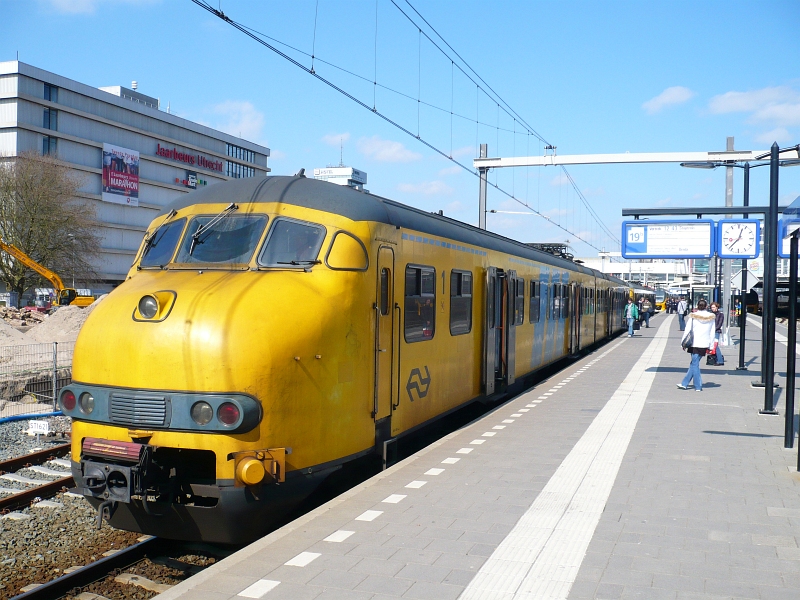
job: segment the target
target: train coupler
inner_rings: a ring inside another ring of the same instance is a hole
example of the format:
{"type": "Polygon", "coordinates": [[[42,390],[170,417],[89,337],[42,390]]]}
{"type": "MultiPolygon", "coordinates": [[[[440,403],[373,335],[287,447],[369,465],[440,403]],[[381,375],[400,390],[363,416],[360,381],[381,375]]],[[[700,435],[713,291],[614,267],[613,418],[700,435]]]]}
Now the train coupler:
{"type": "Polygon", "coordinates": [[[102,529],[103,519],[110,520],[117,507],[117,502],[113,500],[105,500],[98,505],[97,510],[97,520],[96,529],[98,530],[102,529]]]}

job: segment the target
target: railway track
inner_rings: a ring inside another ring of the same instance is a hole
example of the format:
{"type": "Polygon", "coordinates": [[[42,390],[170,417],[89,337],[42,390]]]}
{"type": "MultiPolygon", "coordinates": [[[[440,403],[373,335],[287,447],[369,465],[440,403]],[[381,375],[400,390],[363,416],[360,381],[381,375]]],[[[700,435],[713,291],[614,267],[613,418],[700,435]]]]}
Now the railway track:
{"type": "Polygon", "coordinates": [[[5,492],[6,496],[0,497],[0,513],[6,513],[29,505],[36,498],[44,499],[53,496],[59,492],[73,486],[75,481],[70,475],[41,466],[50,461],[61,467],[69,467],[69,462],[63,459],[70,451],[70,444],[66,443],[39,451],[0,462],[0,492],[5,492]],[[49,481],[45,479],[33,479],[16,474],[20,469],[31,469],[40,474],[54,479],[49,481]],[[19,484],[30,486],[22,489],[5,487],[9,484],[19,484]]]}
{"type": "Polygon", "coordinates": [[[139,597],[143,589],[154,594],[166,591],[177,581],[202,571],[206,567],[239,548],[218,547],[202,544],[196,544],[158,538],[149,538],[75,570],[49,582],[39,585],[24,593],[14,596],[11,600],[56,600],[65,596],[72,598],[104,598],[103,592],[118,598],[127,589],[131,596],[139,597]],[[143,574],[158,570],[169,573],[166,577],[173,583],[161,583],[143,574]],[[188,553],[200,561],[189,562],[180,559],[188,553]],[[196,555],[205,555],[205,559],[196,555]],[[142,568],[134,569],[139,564],[142,568]]]}

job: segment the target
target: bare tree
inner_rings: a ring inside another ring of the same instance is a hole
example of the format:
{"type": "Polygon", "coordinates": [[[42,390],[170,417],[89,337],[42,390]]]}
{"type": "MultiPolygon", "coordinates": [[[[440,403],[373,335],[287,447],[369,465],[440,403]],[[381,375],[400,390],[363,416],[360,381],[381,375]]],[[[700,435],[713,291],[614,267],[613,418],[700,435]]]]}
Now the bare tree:
{"type": "MultiPolygon", "coordinates": [[[[35,261],[60,275],[67,286],[73,280],[86,282],[97,278],[92,262],[98,253],[100,240],[94,208],[89,202],[77,198],[76,194],[82,183],[66,166],[55,158],[34,153],[23,153],[0,163],[0,238],[5,242],[16,246],[35,261]]],[[[18,292],[20,299],[25,291],[40,284],[50,288],[50,283],[15,259],[3,253],[0,257],[0,281],[6,284],[8,290],[18,292]]]]}

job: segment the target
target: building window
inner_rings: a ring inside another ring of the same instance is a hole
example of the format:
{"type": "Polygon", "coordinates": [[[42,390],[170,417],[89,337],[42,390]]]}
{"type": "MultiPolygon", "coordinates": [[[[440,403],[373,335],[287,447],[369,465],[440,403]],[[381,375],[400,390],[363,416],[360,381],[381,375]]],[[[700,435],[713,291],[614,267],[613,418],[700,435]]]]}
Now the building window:
{"type": "Polygon", "coordinates": [[[406,267],[405,277],[404,333],[406,342],[410,343],[429,340],[433,338],[435,330],[435,293],[436,272],[433,267],[410,265],[406,267]]]}
{"type": "Polygon", "coordinates": [[[540,299],[541,285],[534,281],[530,281],[529,319],[530,323],[540,322],[540,299]]]}
{"type": "Polygon", "coordinates": [[[58,103],[58,88],[49,84],[44,84],[44,99],[51,102],[58,103]]]}
{"type": "Polygon", "coordinates": [[[255,163],[255,152],[251,151],[235,145],[227,144],[227,156],[246,162],[255,163]]]}
{"type": "Polygon", "coordinates": [[[450,287],[450,331],[451,335],[457,335],[466,334],[471,331],[472,319],[472,274],[468,272],[451,270],[450,287]]]}
{"type": "Polygon", "coordinates": [[[524,322],[524,301],[525,283],[524,279],[518,278],[515,281],[515,293],[514,291],[515,298],[514,309],[515,325],[522,325],[524,322]]]}
{"type": "Polygon", "coordinates": [[[42,153],[44,155],[51,155],[55,156],[57,152],[57,138],[50,136],[44,136],[43,140],[42,153]]]}
{"type": "Polygon", "coordinates": [[[43,128],[53,130],[58,130],[58,111],[54,109],[45,108],[43,116],[43,128]]]}
{"type": "Polygon", "coordinates": [[[253,177],[255,174],[255,169],[247,166],[229,161],[226,162],[226,176],[233,178],[240,178],[253,177]]]}

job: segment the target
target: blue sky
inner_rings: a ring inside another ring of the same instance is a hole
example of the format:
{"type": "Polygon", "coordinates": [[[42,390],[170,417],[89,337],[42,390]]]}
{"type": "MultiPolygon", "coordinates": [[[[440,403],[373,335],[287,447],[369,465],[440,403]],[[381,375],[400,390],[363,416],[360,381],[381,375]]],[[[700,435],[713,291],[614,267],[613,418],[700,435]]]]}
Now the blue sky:
{"type": "MultiPolygon", "coordinates": [[[[498,2],[412,0],[412,4],[503,100],[561,154],[724,150],[726,136],[734,136],[736,149],[768,149],[774,140],[783,146],[800,143],[800,3],[794,2],[498,2]]],[[[20,60],[94,86],[139,84],[139,91],[159,98],[174,113],[268,146],[274,175],[339,163],[341,140],[345,164],[368,171],[370,191],[477,225],[478,182],[472,175],[187,0],[30,0],[0,0],[0,60],[20,60]]],[[[543,145],[484,95],[403,16],[398,6],[422,23],[405,0],[334,1],[298,0],[287,2],[209,0],[233,19],[296,49],[365,77],[367,82],[316,60],[315,71],[392,119],[468,166],[479,142],[489,143],[489,156],[541,155],[543,145]]],[[[724,205],[725,172],[683,169],[675,165],[571,166],[569,172],[588,201],[618,238],[622,207],[724,205]]],[[[598,247],[612,248],[613,242],[594,224],[560,170],[549,168],[508,169],[490,174],[490,180],[598,247]]],[[[579,256],[591,256],[596,251],[535,215],[490,213],[488,229],[524,241],[570,241],[579,256]]],[[[800,194],[800,167],[781,169],[781,203],[788,203],[800,194]]],[[[768,168],[751,173],[751,204],[768,202],[768,168]]],[[[496,191],[489,191],[489,208],[501,211],[526,211],[521,205],[496,191]]],[[[742,203],[741,171],[735,170],[734,204],[742,203]]],[[[308,68],[310,57],[276,44],[308,68]]]]}

